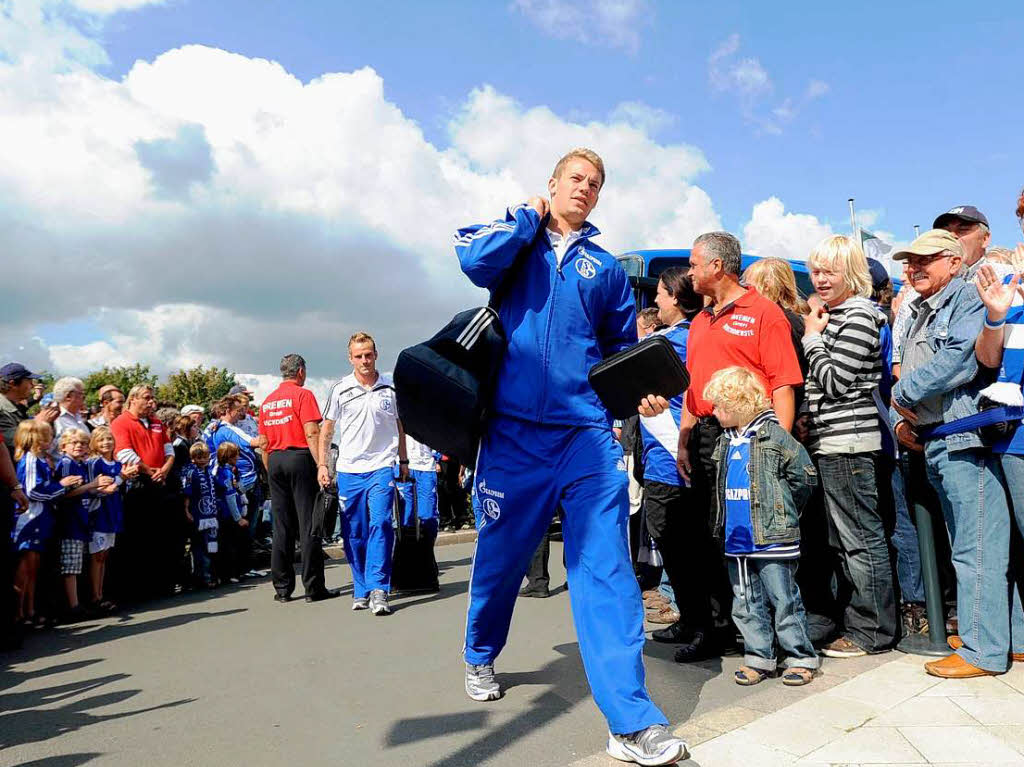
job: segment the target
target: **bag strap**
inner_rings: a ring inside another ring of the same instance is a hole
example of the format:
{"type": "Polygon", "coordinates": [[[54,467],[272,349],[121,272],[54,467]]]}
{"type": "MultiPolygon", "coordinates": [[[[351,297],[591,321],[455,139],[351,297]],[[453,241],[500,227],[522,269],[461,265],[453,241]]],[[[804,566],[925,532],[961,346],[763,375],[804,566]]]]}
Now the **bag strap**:
{"type": "Polygon", "coordinates": [[[492,291],[487,306],[496,313],[505,297],[520,269],[525,262],[530,251],[539,236],[543,235],[547,227],[547,223],[550,218],[550,213],[542,217],[536,233],[532,239],[518,252],[512,264],[506,271],[498,286],[492,291]]]}

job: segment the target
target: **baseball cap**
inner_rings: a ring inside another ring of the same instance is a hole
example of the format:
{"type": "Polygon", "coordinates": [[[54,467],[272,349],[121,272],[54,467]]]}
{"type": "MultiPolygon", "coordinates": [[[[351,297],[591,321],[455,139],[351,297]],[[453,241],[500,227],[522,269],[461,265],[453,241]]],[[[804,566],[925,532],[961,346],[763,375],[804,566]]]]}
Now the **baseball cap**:
{"type": "Polygon", "coordinates": [[[867,258],[867,261],[873,290],[878,291],[886,287],[890,279],[888,272],[881,262],[873,258],[867,258]]]}
{"type": "Polygon", "coordinates": [[[23,365],[17,362],[14,362],[3,365],[0,369],[0,378],[11,380],[15,380],[30,379],[37,380],[42,378],[42,376],[31,372],[23,365]]]}
{"type": "Polygon", "coordinates": [[[188,404],[181,408],[180,415],[187,416],[196,413],[202,414],[205,413],[204,408],[198,405],[192,404],[188,404]]]}
{"type": "Polygon", "coordinates": [[[923,233],[908,246],[892,255],[894,260],[905,260],[913,255],[925,256],[934,255],[947,251],[963,257],[963,250],[959,240],[949,231],[942,229],[933,229],[923,233]]]}
{"type": "Polygon", "coordinates": [[[231,395],[244,394],[251,397],[251,392],[245,386],[240,384],[235,384],[237,385],[231,387],[228,394],[231,395]]]}
{"type": "Polygon", "coordinates": [[[959,219],[974,223],[981,223],[988,227],[989,225],[987,218],[974,206],[966,205],[952,207],[950,210],[938,216],[933,223],[933,229],[938,229],[943,228],[953,219],[959,219]]]}

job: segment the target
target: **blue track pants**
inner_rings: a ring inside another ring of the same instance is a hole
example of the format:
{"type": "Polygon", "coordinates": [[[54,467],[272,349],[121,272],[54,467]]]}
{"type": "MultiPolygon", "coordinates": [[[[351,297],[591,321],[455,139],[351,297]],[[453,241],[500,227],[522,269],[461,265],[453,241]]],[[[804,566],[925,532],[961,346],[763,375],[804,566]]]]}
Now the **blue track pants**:
{"type": "Polygon", "coordinates": [[[353,598],[365,598],[372,590],[390,591],[390,586],[394,537],[393,511],[395,484],[391,466],[374,471],[362,473],[338,473],[337,477],[342,535],[344,540],[344,550],[351,569],[353,582],[353,598]]]}
{"type": "Polygon", "coordinates": [[[668,721],[650,699],[645,686],[643,608],[627,545],[628,484],[622,452],[610,430],[541,425],[510,418],[492,418],[481,444],[472,497],[478,525],[478,538],[471,577],[465,648],[466,662],[479,665],[493,662],[506,643],[517,593],[533,554],[559,505],[563,513],[563,536],[571,602],[580,651],[595,702],[614,733],[629,733],[668,721]]]}

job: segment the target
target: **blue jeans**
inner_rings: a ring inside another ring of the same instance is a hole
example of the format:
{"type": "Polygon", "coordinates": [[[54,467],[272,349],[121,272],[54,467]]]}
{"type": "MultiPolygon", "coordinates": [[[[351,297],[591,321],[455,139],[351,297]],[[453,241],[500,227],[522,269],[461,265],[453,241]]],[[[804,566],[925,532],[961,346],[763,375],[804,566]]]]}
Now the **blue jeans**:
{"type": "Polygon", "coordinates": [[[944,440],[938,439],[925,444],[925,457],[929,478],[938,493],[950,531],[953,564],[957,580],[957,603],[959,630],[964,645],[957,652],[965,661],[979,668],[999,673],[1008,671],[1010,646],[1010,605],[1008,580],[1010,527],[1010,515],[1002,468],[997,457],[986,449],[969,449],[949,453],[944,440]]]}
{"type": "Polygon", "coordinates": [[[907,500],[906,483],[906,474],[907,468],[905,455],[896,460],[892,478],[895,514],[895,524],[892,540],[896,553],[896,570],[903,602],[923,603],[925,599],[922,577],[919,547],[916,527],[911,518],[907,500]]]}
{"type": "Polygon", "coordinates": [[[882,481],[889,485],[887,472],[878,472],[877,462],[882,459],[875,453],[817,455],[817,463],[828,516],[830,544],[838,552],[844,582],[840,589],[840,603],[843,609],[843,636],[868,653],[881,652],[890,649],[898,638],[898,622],[894,590],[894,571],[885,524],[885,496],[880,497],[879,486],[882,481]]]}
{"type": "MultiPolygon", "coordinates": [[[[1024,456],[1011,454],[1001,454],[999,458],[1005,477],[1010,502],[1018,531],[1024,536],[1024,456]]],[[[1011,589],[1010,612],[1011,649],[1014,654],[1024,653],[1024,609],[1021,592],[1024,579],[1024,562],[1018,557],[1013,560],[1011,568],[1011,589]]]]}
{"type": "Polygon", "coordinates": [[[819,668],[820,661],[809,636],[806,613],[795,578],[798,560],[785,560],[726,557],[730,581],[733,589],[732,617],[743,638],[745,651],[744,664],[752,668],[773,672],[777,666],[775,647],[776,638],[784,657],[782,667],[819,668]]]}

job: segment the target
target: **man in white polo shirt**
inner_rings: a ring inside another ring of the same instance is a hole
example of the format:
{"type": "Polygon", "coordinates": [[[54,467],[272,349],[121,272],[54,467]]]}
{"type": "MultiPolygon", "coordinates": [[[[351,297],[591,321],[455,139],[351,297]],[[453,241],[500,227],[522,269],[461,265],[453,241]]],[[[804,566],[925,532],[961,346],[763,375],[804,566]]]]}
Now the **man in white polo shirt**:
{"type": "MultiPolygon", "coordinates": [[[[348,349],[353,372],[334,385],[329,396],[320,436],[320,454],[327,457],[337,423],[339,427],[335,442],[338,446],[337,480],[345,554],[351,568],[353,583],[353,610],[368,609],[375,615],[388,615],[391,611],[388,602],[394,540],[393,510],[395,487],[393,468],[397,455],[402,481],[409,477],[404,433],[398,418],[395,392],[391,378],[376,371],[377,352],[374,339],[361,331],[350,338],[348,349]]],[[[323,488],[330,483],[328,467],[322,460],[318,467],[318,481],[323,488]]]]}

